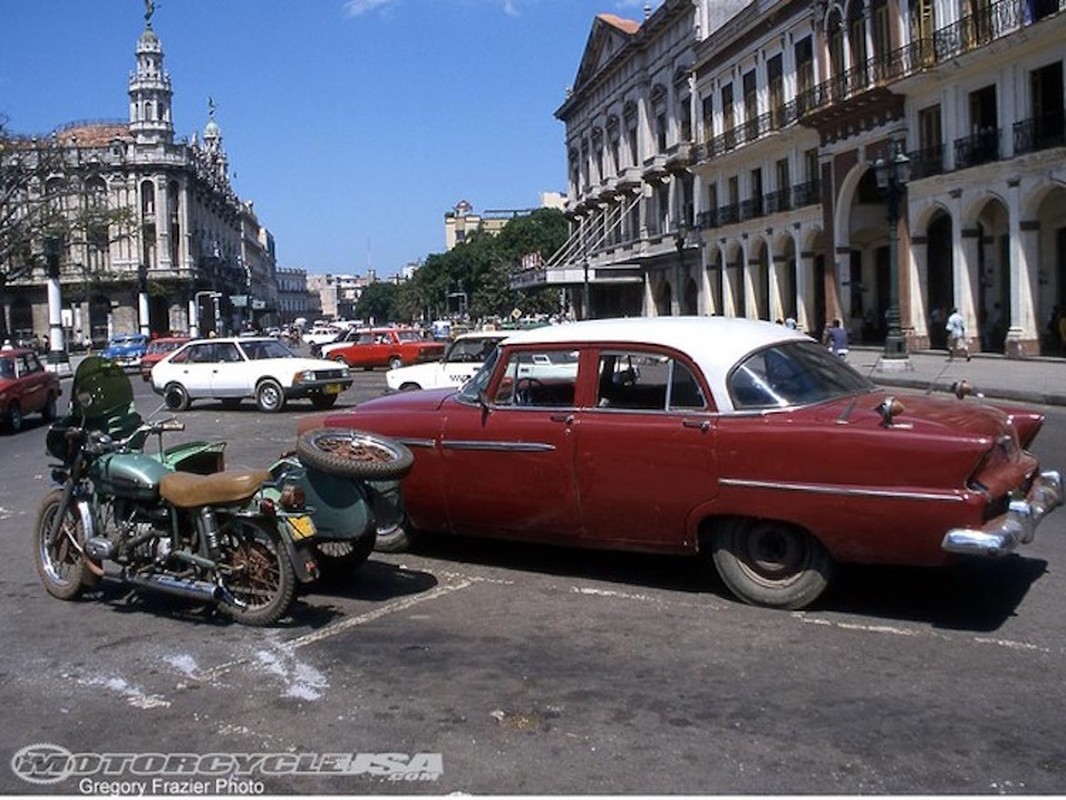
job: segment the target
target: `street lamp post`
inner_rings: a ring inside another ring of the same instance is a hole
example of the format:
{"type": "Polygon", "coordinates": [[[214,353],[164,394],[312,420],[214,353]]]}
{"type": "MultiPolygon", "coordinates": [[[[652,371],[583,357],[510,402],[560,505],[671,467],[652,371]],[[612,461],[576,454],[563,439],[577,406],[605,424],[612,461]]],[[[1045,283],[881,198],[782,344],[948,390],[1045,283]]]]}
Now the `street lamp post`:
{"type": "Polygon", "coordinates": [[[587,256],[583,260],[583,286],[582,309],[582,319],[591,319],[590,304],[589,262],[587,256]]]}
{"type": "Polygon", "coordinates": [[[66,347],[62,322],[60,272],[60,240],[54,236],[47,236],[44,242],[47,277],[47,291],[49,326],[49,348],[47,358],[47,369],[61,375],[69,375],[71,371],[69,356],[66,347]]]}
{"type": "Polygon", "coordinates": [[[678,255],[677,272],[675,284],[676,288],[675,299],[679,309],[679,313],[684,313],[682,302],[683,281],[685,268],[684,250],[688,233],[688,226],[682,217],[678,222],[675,237],[675,242],[678,255]]]}
{"type": "Polygon", "coordinates": [[[912,369],[905,338],[902,333],[899,297],[899,263],[898,230],[901,200],[905,192],[910,175],[910,162],[897,141],[893,141],[889,158],[879,157],[873,164],[877,185],[886,193],[889,232],[889,305],[887,316],[888,329],[883,354],[878,363],[878,369],[885,371],[899,371],[912,369]]]}

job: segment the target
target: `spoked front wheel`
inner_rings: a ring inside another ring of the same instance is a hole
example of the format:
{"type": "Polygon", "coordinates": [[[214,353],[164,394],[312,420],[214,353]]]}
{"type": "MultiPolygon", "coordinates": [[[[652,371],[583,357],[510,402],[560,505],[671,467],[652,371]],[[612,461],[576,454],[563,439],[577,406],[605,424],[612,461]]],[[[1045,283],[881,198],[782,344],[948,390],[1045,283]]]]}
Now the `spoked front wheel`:
{"type": "Polygon", "coordinates": [[[236,517],[223,524],[220,533],[222,584],[238,604],[223,603],[222,609],[237,622],[251,626],[264,626],[273,624],[289,611],[295,592],[295,577],[292,566],[282,544],[275,535],[261,526],[236,517]]]}
{"type": "Polygon", "coordinates": [[[59,514],[64,492],[61,488],[50,492],[41,503],[34,531],[34,553],[37,572],[43,584],[50,595],[63,600],[74,600],[83,590],[93,582],[94,577],[86,563],[83,549],[85,538],[84,527],[75,504],[70,503],[64,513],[55,536],[50,535],[54,522],[59,514]]]}

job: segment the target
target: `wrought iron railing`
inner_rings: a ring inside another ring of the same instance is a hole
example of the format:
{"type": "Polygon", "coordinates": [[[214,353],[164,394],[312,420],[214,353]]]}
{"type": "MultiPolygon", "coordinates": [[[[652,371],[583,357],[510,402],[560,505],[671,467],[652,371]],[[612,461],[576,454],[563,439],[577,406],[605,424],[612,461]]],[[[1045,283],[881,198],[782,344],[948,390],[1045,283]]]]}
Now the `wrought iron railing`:
{"type": "Polygon", "coordinates": [[[1000,156],[1000,129],[988,128],[979,131],[970,136],[955,140],[955,169],[962,169],[999,160],[1000,156]]]}
{"type": "Polygon", "coordinates": [[[913,151],[908,154],[911,170],[911,179],[918,179],[935,175],[941,174],[945,171],[944,160],[944,144],[937,144],[929,147],[913,151]]]}
{"type": "Polygon", "coordinates": [[[791,198],[792,194],[790,188],[785,188],[777,191],[768,193],[764,196],[763,201],[764,209],[767,214],[771,214],[791,210],[792,206],[791,198]]]}
{"type": "Polygon", "coordinates": [[[1013,127],[1013,149],[1016,154],[1023,154],[1045,149],[1066,145],[1066,115],[1062,109],[1057,111],[1015,123],[1013,127]]]}

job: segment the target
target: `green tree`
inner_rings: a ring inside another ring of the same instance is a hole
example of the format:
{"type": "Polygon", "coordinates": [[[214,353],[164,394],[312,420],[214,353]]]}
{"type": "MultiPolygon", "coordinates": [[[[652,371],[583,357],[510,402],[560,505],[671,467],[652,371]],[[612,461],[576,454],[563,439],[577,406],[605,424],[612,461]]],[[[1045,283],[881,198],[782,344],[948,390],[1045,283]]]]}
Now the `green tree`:
{"type": "Polygon", "coordinates": [[[526,313],[555,312],[559,307],[559,293],[553,290],[515,291],[507,288],[511,275],[525,257],[535,254],[546,260],[566,241],[567,223],[563,213],[552,209],[541,209],[530,215],[510,220],[497,236],[478,232],[448,252],[430,255],[411,281],[405,284],[402,296],[403,312],[410,318],[435,318],[454,315],[459,309],[458,295],[465,292],[468,311],[473,318],[496,316],[507,317],[516,306],[526,313]]]}
{"type": "Polygon", "coordinates": [[[359,319],[372,320],[376,323],[397,322],[401,321],[398,311],[397,302],[398,287],[390,282],[383,282],[377,281],[365,287],[355,307],[355,314],[359,319]]]}

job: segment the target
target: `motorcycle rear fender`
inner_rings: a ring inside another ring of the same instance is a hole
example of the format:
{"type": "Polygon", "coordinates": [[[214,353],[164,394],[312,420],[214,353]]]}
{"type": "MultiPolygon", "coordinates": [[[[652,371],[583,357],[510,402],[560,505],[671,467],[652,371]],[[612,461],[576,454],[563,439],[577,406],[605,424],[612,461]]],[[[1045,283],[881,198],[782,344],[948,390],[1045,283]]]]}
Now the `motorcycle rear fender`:
{"type": "Polygon", "coordinates": [[[277,533],[285,548],[297,579],[303,583],[308,583],[316,579],[319,575],[319,570],[312,543],[314,536],[309,536],[298,541],[293,538],[293,533],[287,520],[287,515],[279,515],[276,520],[277,533]]]}

